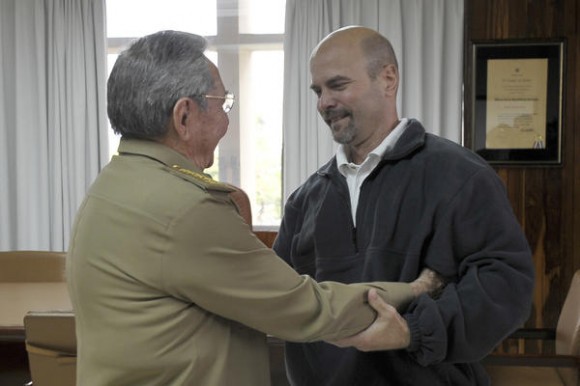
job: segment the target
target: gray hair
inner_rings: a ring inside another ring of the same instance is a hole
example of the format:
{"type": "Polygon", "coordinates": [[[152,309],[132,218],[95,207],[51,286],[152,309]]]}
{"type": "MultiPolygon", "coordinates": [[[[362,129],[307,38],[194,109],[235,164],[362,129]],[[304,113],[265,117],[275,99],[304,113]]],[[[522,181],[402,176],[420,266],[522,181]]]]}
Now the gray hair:
{"type": "Polygon", "coordinates": [[[207,59],[204,54],[208,42],[203,37],[189,33],[174,31],[162,31],[139,39],[119,55],[108,79],[107,89],[108,115],[114,132],[125,137],[152,139],[161,138],[167,134],[169,121],[175,104],[181,97],[192,97],[202,108],[206,108],[206,101],[203,95],[212,87],[213,81],[207,59]]]}

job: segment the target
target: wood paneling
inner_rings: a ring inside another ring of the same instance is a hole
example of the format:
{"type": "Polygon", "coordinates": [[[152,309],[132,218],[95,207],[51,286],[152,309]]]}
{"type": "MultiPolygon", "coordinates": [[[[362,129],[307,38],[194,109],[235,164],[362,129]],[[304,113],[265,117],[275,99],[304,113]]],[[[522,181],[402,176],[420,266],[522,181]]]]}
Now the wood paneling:
{"type": "Polygon", "coordinates": [[[465,0],[465,60],[464,64],[465,104],[464,124],[466,145],[471,144],[472,110],[472,40],[532,38],[564,38],[566,42],[562,126],[562,165],[553,167],[494,167],[504,182],[515,213],[522,225],[533,253],[534,264],[536,268],[536,286],[534,296],[534,308],[526,325],[538,327],[555,327],[563,301],[575,270],[580,268],[580,135],[576,135],[576,126],[580,119],[580,91],[576,86],[580,77],[580,49],[578,37],[578,21],[580,17],[579,0],[465,0]]]}

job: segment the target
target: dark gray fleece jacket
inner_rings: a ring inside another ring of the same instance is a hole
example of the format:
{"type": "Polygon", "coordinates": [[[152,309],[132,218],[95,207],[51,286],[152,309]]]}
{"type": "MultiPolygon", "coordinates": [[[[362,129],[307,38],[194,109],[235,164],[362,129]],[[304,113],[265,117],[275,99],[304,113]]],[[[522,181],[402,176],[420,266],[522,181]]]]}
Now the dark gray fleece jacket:
{"type": "Polygon", "coordinates": [[[274,250],[301,274],[308,274],[319,281],[328,280],[348,283],[374,281],[413,281],[425,265],[446,276],[450,283],[436,300],[424,295],[418,298],[403,315],[411,329],[411,346],[404,350],[363,353],[352,348],[341,349],[326,343],[286,344],[286,359],[291,382],[297,386],[343,385],[347,386],[400,385],[488,385],[489,380],[479,361],[510,333],[524,323],[530,312],[534,279],[532,259],[527,241],[507,199],[504,186],[494,170],[476,154],[450,141],[427,133],[417,120],[409,120],[405,132],[361,186],[356,222],[353,227],[348,188],[345,179],[338,171],[335,158],[322,167],[289,197],[274,250]]]}

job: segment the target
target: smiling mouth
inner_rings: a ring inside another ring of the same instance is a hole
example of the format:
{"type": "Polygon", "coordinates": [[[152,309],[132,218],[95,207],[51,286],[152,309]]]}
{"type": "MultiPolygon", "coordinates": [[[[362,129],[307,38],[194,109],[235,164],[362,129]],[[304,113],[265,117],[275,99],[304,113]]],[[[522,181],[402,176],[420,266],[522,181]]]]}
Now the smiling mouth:
{"type": "Polygon", "coordinates": [[[330,126],[331,126],[346,118],[350,116],[351,115],[344,111],[334,111],[336,112],[331,112],[327,114],[325,114],[324,119],[326,123],[330,126]]]}
{"type": "Polygon", "coordinates": [[[332,128],[338,124],[338,123],[344,119],[344,117],[340,117],[339,119],[338,117],[327,121],[327,124],[332,128]]]}

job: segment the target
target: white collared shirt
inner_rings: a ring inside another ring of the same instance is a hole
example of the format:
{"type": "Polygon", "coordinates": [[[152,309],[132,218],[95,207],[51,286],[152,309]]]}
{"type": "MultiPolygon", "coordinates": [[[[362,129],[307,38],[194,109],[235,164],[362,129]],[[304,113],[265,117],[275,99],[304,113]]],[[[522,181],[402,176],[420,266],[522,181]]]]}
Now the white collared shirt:
{"type": "Polygon", "coordinates": [[[336,159],[339,172],[345,177],[349,190],[353,223],[356,227],[356,214],[361,186],[364,181],[378,164],[385,153],[393,148],[402,134],[407,123],[408,119],[402,118],[399,123],[376,148],[372,150],[360,165],[349,161],[346,154],[344,145],[339,145],[336,155],[336,159]]]}

